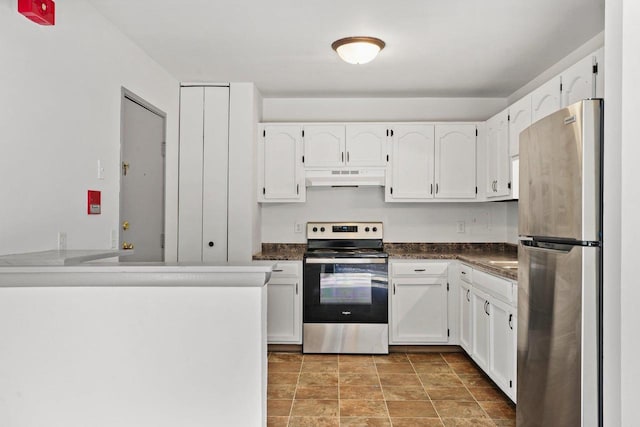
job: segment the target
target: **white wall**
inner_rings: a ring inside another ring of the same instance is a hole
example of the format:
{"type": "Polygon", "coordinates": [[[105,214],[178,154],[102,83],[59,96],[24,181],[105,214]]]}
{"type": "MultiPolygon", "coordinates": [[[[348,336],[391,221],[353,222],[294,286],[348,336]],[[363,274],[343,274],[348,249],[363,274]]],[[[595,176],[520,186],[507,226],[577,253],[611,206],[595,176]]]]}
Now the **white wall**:
{"type": "Polygon", "coordinates": [[[486,119],[507,106],[505,98],[265,98],[263,104],[263,121],[268,122],[309,121],[315,122],[320,121],[477,121],[486,119]]]}
{"type": "Polygon", "coordinates": [[[384,241],[389,242],[504,242],[507,237],[507,203],[385,203],[382,187],[364,187],[360,188],[307,188],[307,202],[303,204],[262,204],[262,242],[305,243],[305,233],[294,233],[294,224],[312,221],[382,221],[384,225],[384,241]],[[457,221],[465,221],[465,233],[456,233],[457,221]]]}
{"type": "Polygon", "coordinates": [[[177,202],[177,178],[178,82],[117,30],[85,1],[79,0],[58,1],[56,5],[56,26],[50,27],[38,26],[17,13],[16,1],[0,0],[0,118],[1,151],[0,166],[0,254],[52,249],[57,248],[57,233],[64,230],[68,235],[68,248],[107,248],[111,246],[110,231],[118,229],[121,86],[125,87],[167,114],[167,188],[166,235],[167,259],[175,258],[177,202]],[[102,215],[86,215],[87,189],[102,190],[102,215]],[[97,160],[102,160],[105,171],[105,180],[97,180],[97,160]]]}

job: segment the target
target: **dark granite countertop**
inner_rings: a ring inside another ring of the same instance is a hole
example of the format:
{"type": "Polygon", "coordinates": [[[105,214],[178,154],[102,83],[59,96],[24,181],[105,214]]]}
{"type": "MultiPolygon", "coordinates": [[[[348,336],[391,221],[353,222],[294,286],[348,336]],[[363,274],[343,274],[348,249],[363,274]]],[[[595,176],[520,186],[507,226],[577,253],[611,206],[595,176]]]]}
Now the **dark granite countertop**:
{"type": "MultiPolygon", "coordinates": [[[[493,274],[513,280],[517,280],[517,269],[510,269],[500,265],[493,264],[489,261],[517,261],[517,246],[506,243],[385,243],[384,248],[391,260],[404,259],[437,259],[458,260],[484,271],[493,274]]],[[[269,243],[263,243],[261,252],[253,256],[253,260],[302,260],[307,244],[269,243]]]]}

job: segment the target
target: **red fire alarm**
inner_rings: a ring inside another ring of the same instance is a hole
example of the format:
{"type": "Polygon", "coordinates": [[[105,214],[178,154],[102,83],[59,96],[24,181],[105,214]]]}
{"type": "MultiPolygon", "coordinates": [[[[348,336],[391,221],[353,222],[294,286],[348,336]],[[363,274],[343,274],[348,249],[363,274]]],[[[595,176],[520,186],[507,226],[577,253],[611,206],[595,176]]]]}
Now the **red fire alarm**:
{"type": "Polygon", "coordinates": [[[18,12],[34,22],[41,25],[55,25],[55,4],[53,0],[18,0],[18,12]]]}
{"type": "Polygon", "coordinates": [[[87,213],[90,215],[101,214],[101,192],[93,190],[88,190],[87,207],[87,213]]]}

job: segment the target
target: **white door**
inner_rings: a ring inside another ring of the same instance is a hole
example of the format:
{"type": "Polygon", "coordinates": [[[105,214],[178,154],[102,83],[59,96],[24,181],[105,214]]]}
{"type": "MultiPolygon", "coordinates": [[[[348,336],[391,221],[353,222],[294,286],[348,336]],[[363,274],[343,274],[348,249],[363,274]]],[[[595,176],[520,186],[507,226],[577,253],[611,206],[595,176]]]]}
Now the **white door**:
{"type": "Polygon", "coordinates": [[[164,260],[164,192],[165,170],[165,116],[135,96],[125,91],[122,98],[122,122],[120,200],[120,248],[134,249],[134,254],[120,258],[123,262],[136,261],[152,262],[164,260]]]}
{"type": "Polygon", "coordinates": [[[321,167],[336,167],[344,165],[346,159],[345,144],[345,125],[305,125],[303,141],[304,149],[304,166],[308,168],[321,167]]]}
{"type": "Polygon", "coordinates": [[[392,286],[391,305],[391,342],[398,344],[417,344],[444,343],[448,342],[447,303],[447,287],[446,278],[440,277],[422,277],[419,278],[394,279],[392,286]]]}
{"type": "Polygon", "coordinates": [[[435,125],[435,198],[468,199],[476,198],[476,126],[471,124],[453,124],[449,125],[435,125]]]}
{"type": "Polygon", "coordinates": [[[487,173],[486,192],[488,198],[500,197],[503,198],[509,195],[510,191],[510,171],[509,144],[508,111],[504,110],[487,121],[487,134],[486,157],[487,173]]]}
{"type": "Polygon", "coordinates": [[[267,318],[267,339],[269,343],[276,344],[281,344],[290,343],[297,344],[301,343],[301,307],[299,295],[301,288],[296,278],[289,277],[285,278],[276,277],[271,279],[267,285],[267,299],[268,303],[267,318]]]}
{"type": "Polygon", "coordinates": [[[472,355],[472,325],[473,319],[472,312],[471,293],[470,286],[460,281],[459,305],[460,307],[460,343],[463,349],[467,351],[468,354],[472,355]]]}
{"type": "Polygon", "coordinates": [[[561,91],[560,89],[561,81],[560,77],[555,77],[531,93],[532,105],[532,122],[539,120],[559,110],[561,106],[561,91]]]}
{"type": "Polygon", "coordinates": [[[489,366],[489,310],[486,295],[476,289],[470,289],[473,319],[472,324],[472,357],[483,370],[487,371],[489,366]]]}
{"type": "Polygon", "coordinates": [[[589,55],[563,72],[562,75],[562,107],[565,107],[581,100],[595,97],[595,86],[593,64],[594,66],[594,57],[589,55]]]}
{"type": "Polygon", "coordinates": [[[512,104],[509,108],[509,151],[511,157],[519,155],[519,136],[522,131],[531,125],[531,96],[529,95],[512,104]]]}
{"type": "Polygon", "coordinates": [[[399,125],[394,127],[394,135],[392,141],[392,177],[387,195],[391,201],[395,200],[402,201],[409,199],[426,199],[433,198],[434,160],[434,125],[399,125]]]}
{"type": "Polygon", "coordinates": [[[490,338],[489,375],[506,394],[511,395],[515,392],[515,379],[516,373],[514,363],[514,353],[515,349],[514,330],[515,313],[511,307],[499,301],[491,299],[488,309],[489,313],[490,333],[490,338]]]}
{"type": "Polygon", "coordinates": [[[305,189],[302,179],[301,158],[301,127],[293,125],[271,125],[265,126],[261,141],[260,152],[259,156],[262,160],[261,178],[262,186],[262,196],[265,200],[284,201],[289,201],[300,199],[302,193],[305,189]]]}
{"type": "Polygon", "coordinates": [[[372,125],[367,124],[363,125],[346,125],[346,163],[350,166],[378,166],[382,167],[386,166],[387,146],[389,127],[385,125],[375,124],[372,125]]]}

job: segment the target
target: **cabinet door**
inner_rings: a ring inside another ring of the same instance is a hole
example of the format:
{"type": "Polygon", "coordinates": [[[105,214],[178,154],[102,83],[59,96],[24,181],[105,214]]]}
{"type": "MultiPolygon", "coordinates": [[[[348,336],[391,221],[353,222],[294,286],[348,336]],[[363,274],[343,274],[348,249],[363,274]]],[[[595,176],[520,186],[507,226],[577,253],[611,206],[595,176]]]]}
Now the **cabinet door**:
{"type": "Polygon", "coordinates": [[[476,198],[476,126],[467,124],[435,125],[435,198],[476,198]]]}
{"type": "Polygon", "coordinates": [[[262,180],[262,187],[259,196],[259,201],[304,201],[304,193],[305,189],[302,175],[301,136],[301,127],[286,125],[270,125],[265,127],[262,137],[262,143],[259,147],[259,157],[261,161],[262,168],[260,172],[262,180]]]}
{"type": "Polygon", "coordinates": [[[345,125],[304,125],[304,136],[303,140],[305,161],[304,166],[308,168],[319,167],[335,167],[345,165],[345,125]]]}
{"type": "Polygon", "coordinates": [[[301,344],[301,310],[300,295],[301,287],[297,278],[293,277],[272,277],[267,286],[267,341],[271,344],[301,344]]]}
{"type": "Polygon", "coordinates": [[[483,370],[488,371],[489,361],[489,315],[487,298],[485,294],[477,290],[472,288],[470,293],[471,295],[472,313],[473,317],[472,326],[472,357],[483,370]]]}
{"type": "Polygon", "coordinates": [[[400,125],[393,128],[394,134],[392,141],[392,177],[387,190],[387,201],[406,201],[410,199],[428,199],[433,198],[434,187],[433,183],[434,173],[434,125],[400,125]]]}
{"type": "Polygon", "coordinates": [[[387,135],[390,127],[384,125],[346,125],[346,164],[350,166],[386,166],[387,146],[387,135]]]}
{"type": "Polygon", "coordinates": [[[486,193],[488,198],[505,197],[510,194],[510,179],[509,144],[508,111],[506,110],[487,120],[486,168],[487,172],[486,193]]]}
{"type": "Polygon", "coordinates": [[[581,100],[595,97],[595,83],[593,70],[594,60],[593,56],[589,55],[562,73],[562,107],[565,107],[581,100]]]}
{"type": "Polygon", "coordinates": [[[471,287],[463,282],[460,282],[459,304],[460,308],[460,343],[463,349],[470,355],[472,355],[472,326],[473,322],[472,309],[471,287]]]}
{"type": "Polygon", "coordinates": [[[515,385],[516,371],[514,363],[515,339],[515,311],[510,306],[492,298],[491,298],[488,306],[490,331],[489,342],[490,349],[489,356],[489,375],[500,388],[508,395],[512,397],[515,396],[515,385]]]}
{"type": "Polygon", "coordinates": [[[560,77],[555,77],[537,89],[531,94],[532,104],[532,123],[560,109],[561,105],[560,77]]]}
{"type": "Polygon", "coordinates": [[[522,131],[531,125],[531,97],[529,94],[509,107],[509,148],[510,156],[517,156],[519,153],[519,136],[522,131]]]}
{"type": "Polygon", "coordinates": [[[390,341],[396,344],[419,344],[442,343],[448,342],[447,303],[447,284],[446,277],[422,277],[420,278],[398,278],[393,280],[391,300],[391,334],[390,341]]]}

